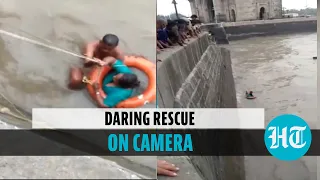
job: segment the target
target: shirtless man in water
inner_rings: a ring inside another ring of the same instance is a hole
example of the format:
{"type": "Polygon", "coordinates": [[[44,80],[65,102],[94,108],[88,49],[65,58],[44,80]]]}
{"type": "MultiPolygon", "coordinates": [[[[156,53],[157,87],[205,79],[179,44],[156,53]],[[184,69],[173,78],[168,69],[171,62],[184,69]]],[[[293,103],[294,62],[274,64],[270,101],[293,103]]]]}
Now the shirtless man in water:
{"type": "Polygon", "coordinates": [[[89,58],[94,59],[102,60],[103,59],[106,57],[110,56],[123,61],[124,59],[124,54],[120,49],[118,46],[119,42],[119,38],[116,35],[112,34],[107,34],[99,41],[98,41],[88,44],[86,48],[86,52],[85,54],[88,58],[88,59],[85,59],[85,63],[84,66],[86,67],[90,67],[94,65],[95,63],[91,61],[90,60],[89,58]]]}

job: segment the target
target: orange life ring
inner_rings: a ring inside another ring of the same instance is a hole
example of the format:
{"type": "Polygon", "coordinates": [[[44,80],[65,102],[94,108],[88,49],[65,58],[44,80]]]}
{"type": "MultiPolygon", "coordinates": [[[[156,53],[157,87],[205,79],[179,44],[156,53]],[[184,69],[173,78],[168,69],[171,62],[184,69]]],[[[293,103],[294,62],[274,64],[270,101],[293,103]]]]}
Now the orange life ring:
{"type": "MultiPolygon", "coordinates": [[[[143,72],[147,75],[148,79],[148,85],[146,89],[142,94],[128,99],[123,101],[116,105],[116,108],[134,108],[139,107],[154,101],[156,98],[156,65],[146,59],[141,57],[129,56],[125,56],[123,63],[129,67],[135,68],[142,71],[143,72]]],[[[102,87],[101,85],[105,76],[110,72],[111,68],[112,67],[106,66],[102,66],[104,67],[95,66],[97,67],[93,67],[92,71],[90,72],[88,77],[91,82],[98,82],[101,88],[102,87]]],[[[92,85],[91,84],[87,84],[87,89],[91,97],[95,100],[96,100],[96,94],[94,89],[92,85]]],[[[103,98],[106,98],[106,95],[104,91],[100,88],[99,91],[103,98]]]]}

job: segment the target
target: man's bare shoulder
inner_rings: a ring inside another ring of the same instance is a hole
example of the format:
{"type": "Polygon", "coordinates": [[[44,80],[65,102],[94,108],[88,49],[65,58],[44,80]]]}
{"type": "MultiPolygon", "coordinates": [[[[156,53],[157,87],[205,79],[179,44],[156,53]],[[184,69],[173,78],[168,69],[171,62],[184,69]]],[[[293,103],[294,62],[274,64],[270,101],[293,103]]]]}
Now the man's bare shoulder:
{"type": "Polygon", "coordinates": [[[122,50],[118,47],[116,47],[113,51],[114,57],[115,57],[121,60],[124,60],[124,54],[122,50]]]}
{"type": "Polygon", "coordinates": [[[88,46],[98,46],[100,41],[98,40],[91,42],[88,43],[88,46]]]}
{"type": "Polygon", "coordinates": [[[120,54],[123,52],[118,45],[114,50],[115,53],[120,54]]]}

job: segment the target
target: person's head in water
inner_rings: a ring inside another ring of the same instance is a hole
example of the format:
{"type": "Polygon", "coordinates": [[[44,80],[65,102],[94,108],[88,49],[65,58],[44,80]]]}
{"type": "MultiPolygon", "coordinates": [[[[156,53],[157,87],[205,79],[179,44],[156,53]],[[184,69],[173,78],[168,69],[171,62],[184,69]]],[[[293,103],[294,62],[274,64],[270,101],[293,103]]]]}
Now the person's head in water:
{"type": "Polygon", "coordinates": [[[100,39],[100,49],[105,52],[109,52],[111,51],[118,46],[119,40],[119,39],[116,35],[112,34],[106,34],[102,39],[101,41],[100,39]]]}
{"type": "Polygon", "coordinates": [[[140,81],[138,79],[137,75],[133,74],[125,73],[121,74],[118,74],[113,77],[113,82],[120,87],[128,89],[126,88],[135,88],[139,86],[140,85],[140,81]]]}

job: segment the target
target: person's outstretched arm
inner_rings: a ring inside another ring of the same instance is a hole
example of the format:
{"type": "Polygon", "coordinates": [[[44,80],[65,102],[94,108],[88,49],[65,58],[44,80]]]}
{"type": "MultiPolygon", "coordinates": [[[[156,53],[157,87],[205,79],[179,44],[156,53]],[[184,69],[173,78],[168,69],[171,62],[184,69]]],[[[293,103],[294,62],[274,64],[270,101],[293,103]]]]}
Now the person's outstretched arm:
{"type": "Polygon", "coordinates": [[[161,49],[163,49],[164,48],[158,40],[157,41],[157,46],[161,49]]]}
{"type": "Polygon", "coordinates": [[[122,61],[116,59],[113,57],[109,56],[105,58],[104,58],[101,64],[99,65],[103,66],[107,66],[105,65],[109,66],[118,73],[132,73],[132,72],[129,67],[125,65],[122,61]]]}
{"type": "Polygon", "coordinates": [[[117,59],[111,56],[107,56],[109,57],[105,57],[102,61],[101,63],[100,61],[100,65],[103,66],[108,66],[112,67],[112,66],[117,60],[117,59]]]}

